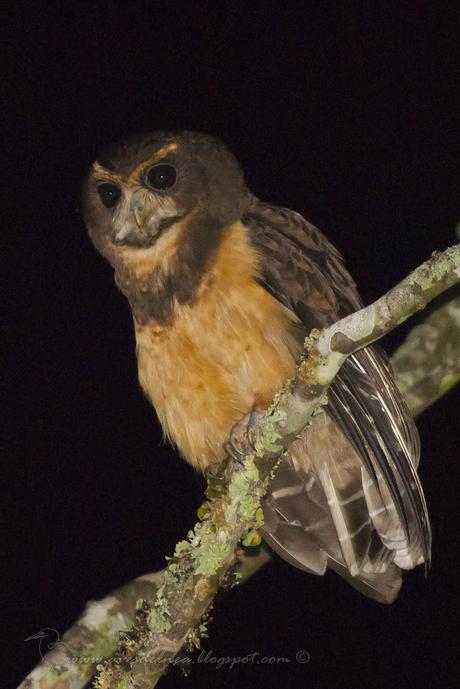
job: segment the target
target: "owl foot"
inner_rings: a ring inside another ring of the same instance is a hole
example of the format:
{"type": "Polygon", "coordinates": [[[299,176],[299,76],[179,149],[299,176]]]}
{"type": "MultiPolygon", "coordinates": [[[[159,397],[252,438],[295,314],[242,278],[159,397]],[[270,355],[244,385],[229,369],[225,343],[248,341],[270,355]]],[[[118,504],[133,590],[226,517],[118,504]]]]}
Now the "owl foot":
{"type": "Polygon", "coordinates": [[[244,416],[241,420],[234,425],[230,433],[230,441],[225,446],[226,452],[236,461],[242,465],[244,462],[244,457],[249,453],[254,451],[259,434],[258,428],[261,418],[264,414],[265,410],[254,407],[252,411],[244,416]]]}

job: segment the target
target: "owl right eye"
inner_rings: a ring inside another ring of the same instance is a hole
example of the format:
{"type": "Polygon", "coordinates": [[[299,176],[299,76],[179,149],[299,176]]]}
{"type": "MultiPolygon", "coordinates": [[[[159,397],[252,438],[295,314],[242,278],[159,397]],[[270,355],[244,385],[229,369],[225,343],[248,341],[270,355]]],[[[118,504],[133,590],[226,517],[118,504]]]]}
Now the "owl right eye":
{"type": "Polygon", "coordinates": [[[97,191],[101,200],[101,201],[106,208],[112,208],[115,206],[121,195],[121,191],[119,187],[115,184],[111,183],[104,183],[97,186],[97,191]]]}

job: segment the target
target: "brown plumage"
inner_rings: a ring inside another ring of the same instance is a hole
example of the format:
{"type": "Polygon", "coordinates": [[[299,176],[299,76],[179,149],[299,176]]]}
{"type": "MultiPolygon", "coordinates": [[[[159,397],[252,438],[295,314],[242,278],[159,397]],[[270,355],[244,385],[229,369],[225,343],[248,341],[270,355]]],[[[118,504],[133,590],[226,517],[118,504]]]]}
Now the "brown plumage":
{"type": "MultiPolygon", "coordinates": [[[[189,462],[202,471],[222,460],[231,427],[255,407],[265,408],[281,385],[292,374],[307,330],[328,324],[361,307],[361,302],[341,257],[320,232],[295,212],[261,203],[247,189],[235,158],[220,142],[203,134],[158,132],[134,137],[113,146],[93,164],[84,186],[85,221],[95,246],[114,266],[116,283],[129,301],[133,313],[140,383],[156,410],[166,435],[189,462]]],[[[264,504],[264,539],[283,557],[300,568],[320,574],[329,566],[366,594],[383,602],[392,602],[400,587],[400,570],[429,560],[431,540],[427,511],[416,471],[419,453],[418,433],[392,378],[385,356],[375,348],[368,348],[351,357],[332,386],[325,414],[318,415],[308,433],[290,446],[290,458],[275,477],[264,504]]]]}

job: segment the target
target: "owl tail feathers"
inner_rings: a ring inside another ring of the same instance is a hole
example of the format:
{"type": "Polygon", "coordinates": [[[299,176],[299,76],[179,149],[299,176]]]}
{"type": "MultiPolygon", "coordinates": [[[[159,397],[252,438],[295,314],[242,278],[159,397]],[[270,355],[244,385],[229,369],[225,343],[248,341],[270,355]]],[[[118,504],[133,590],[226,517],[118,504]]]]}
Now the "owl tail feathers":
{"type": "Polygon", "coordinates": [[[422,560],[416,538],[410,547],[391,498],[383,483],[374,486],[355,449],[328,415],[320,414],[307,434],[290,445],[290,456],[281,466],[271,484],[263,505],[265,521],[262,531],[263,538],[272,549],[291,564],[309,573],[323,575],[329,567],[363,594],[381,603],[392,603],[402,586],[401,567],[412,568],[422,560]]]}
{"type": "Polygon", "coordinates": [[[401,570],[395,564],[390,564],[385,572],[377,573],[361,573],[357,576],[352,576],[345,564],[326,556],[324,552],[312,543],[306,545],[301,536],[295,532],[299,527],[288,527],[290,534],[285,533],[280,540],[262,528],[263,540],[279,555],[290,564],[310,574],[324,575],[328,568],[336,572],[349,584],[365,596],[383,604],[390,604],[394,602],[401,588],[402,582],[401,570]],[[286,536],[288,536],[288,545],[286,545],[286,536]]]}
{"type": "Polygon", "coordinates": [[[390,564],[385,572],[368,574],[362,573],[356,577],[352,576],[349,571],[343,564],[334,561],[330,559],[327,566],[338,574],[357,590],[369,598],[383,604],[390,604],[394,602],[398,595],[402,584],[402,577],[401,570],[395,564],[390,564]]]}
{"type": "MultiPolygon", "coordinates": [[[[368,597],[380,603],[389,604],[395,600],[401,587],[402,578],[400,569],[389,561],[384,572],[362,571],[353,577],[342,556],[336,530],[330,516],[319,481],[310,475],[308,483],[312,499],[310,503],[311,519],[308,527],[303,526],[298,519],[286,519],[270,495],[264,503],[265,524],[261,531],[265,542],[280,556],[290,564],[310,574],[324,575],[327,569],[332,569],[356,589],[368,597]]],[[[304,490],[303,482],[297,473],[288,466],[285,470],[281,469],[282,478],[289,474],[291,487],[283,489],[289,492],[300,488],[299,493],[304,490]]],[[[306,501],[302,500],[304,508],[308,509],[306,501]]]]}

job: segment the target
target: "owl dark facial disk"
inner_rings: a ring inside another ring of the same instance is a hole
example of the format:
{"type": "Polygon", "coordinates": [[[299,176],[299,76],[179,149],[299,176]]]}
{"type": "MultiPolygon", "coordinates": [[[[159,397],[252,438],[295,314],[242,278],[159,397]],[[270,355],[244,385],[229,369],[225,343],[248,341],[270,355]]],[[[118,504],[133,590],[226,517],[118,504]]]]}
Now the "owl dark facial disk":
{"type": "Polygon", "coordinates": [[[117,185],[113,183],[106,182],[98,185],[97,190],[102,203],[106,208],[113,208],[118,201],[121,195],[121,190],[117,185]]]}
{"type": "Polygon", "coordinates": [[[146,181],[149,187],[156,191],[165,191],[171,189],[175,184],[177,177],[177,172],[174,166],[170,164],[161,163],[151,167],[146,174],[146,181]]]}

